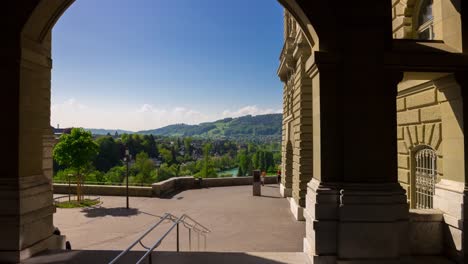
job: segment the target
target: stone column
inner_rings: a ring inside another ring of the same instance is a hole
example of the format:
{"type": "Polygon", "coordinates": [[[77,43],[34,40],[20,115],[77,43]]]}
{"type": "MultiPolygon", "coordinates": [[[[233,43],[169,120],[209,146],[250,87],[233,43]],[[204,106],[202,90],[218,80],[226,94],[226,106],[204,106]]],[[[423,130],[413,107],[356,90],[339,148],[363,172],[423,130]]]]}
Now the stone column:
{"type": "Polygon", "coordinates": [[[10,154],[14,161],[2,160],[6,163],[16,164],[17,169],[14,174],[4,177],[0,186],[1,192],[0,214],[1,230],[4,236],[0,243],[0,263],[16,263],[31,256],[43,250],[63,247],[63,237],[53,235],[53,214],[55,210],[53,203],[52,184],[51,180],[52,172],[52,156],[53,138],[50,126],[50,93],[51,67],[52,63],[50,55],[51,38],[49,33],[44,41],[40,43],[25,36],[21,37],[21,49],[16,67],[19,74],[16,88],[18,99],[14,103],[20,103],[11,109],[18,109],[17,145],[10,154]],[[18,154],[13,155],[16,149],[18,154]]]}
{"type": "Polygon", "coordinates": [[[306,204],[305,199],[308,183],[312,177],[312,96],[311,79],[307,74],[305,68],[306,62],[310,55],[311,48],[306,42],[302,35],[298,39],[293,53],[293,57],[296,63],[295,68],[295,73],[293,81],[294,85],[293,107],[292,108],[294,119],[291,124],[294,126],[293,145],[293,168],[292,197],[289,199],[291,211],[297,220],[304,220],[303,210],[306,204]]]}
{"type": "Polygon", "coordinates": [[[384,55],[391,47],[391,1],[360,1],[359,3],[344,0],[335,6],[340,24],[336,50],[315,52],[313,61],[307,63],[309,73],[312,79],[313,105],[313,177],[308,186],[306,204],[306,237],[304,241],[304,247],[315,263],[400,263],[401,259],[409,254],[407,245],[408,213],[408,206],[405,192],[398,183],[397,174],[396,105],[397,85],[404,76],[399,72],[393,72],[385,66],[384,55]]]}
{"type": "Polygon", "coordinates": [[[293,150],[292,141],[293,143],[292,134],[293,135],[291,121],[292,123],[292,115],[290,115],[289,104],[289,95],[290,91],[287,85],[285,85],[283,102],[284,106],[283,116],[284,116],[283,120],[282,139],[282,175],[280,187],[280,193],[282,197],[291,197],[292,195],[293,166],[293,150]]]}
{"type": "Polygon", "coordinates": [[[19,39],[15,41],[12,35],[5,34],[4,41],[8,43],[7,48],[0,50],[0,71],[2,75],[2,85],[5,90],[2,94],[2,102],[0,105],[0,113],[5,126],[0,131],[3,140],[1,153],[2,171],[0,178],[0,231],[1,235],[0,244],[0,263],[17,262],[19,258],[20,224],[19,214],[20,210],[20,206],[18,170],[19,166],[18,161],[19,152],[18,148],[19,118],[19,110],[18,106],[20,77],[19,64],[19,39]]]}
{"type": "Polygon", "coordinates": [[[455,73],[456,80],[460,87],[461,95],[457,93],[445,93],[444,96],[450,103],[449,109],[442,115],[450,115],[449,126],[452,126],[451,137],[447,139],[450,143],[459,145],[462,144],[463,148],[463,154],[459,151],[455,152],[453,147],[450,152],[444,147],[444,151],[448,152],[444,158],[444,174],[447,168],[445,159],[449,158],[449,164],[453,164],[459,171],[453,170],[459,178],[459,184],[451,184],[450,188],[439,189],[438,195],[446,196],[446,201],[440,199],[439,206],[443,206],[449,216],[444,219],[447,225],[446,230],[446,236],[445,247],[448,255],[459,263],[465,263],[467,255],[466,250],[468,247],[468,238],[464,230],[468,225],[468,183],[468,173],[466,166],[468,159],[468,137],[464,130],[464,126],[468,121],[468,87],[468,72],[464,71],[455,73]],[[459,174],[463,171],[462,175],[459,174]]]}
{"type": "Polygon", "coordinates": [[[337,255],[337,249],[339,190],[339,170],[340,162],[337,158],[339,154],[340,139],[337,135],[338,128],[337,107],[340,103],[336,101],[336,78],[337,74],[336,61],[325,53],[316,52],[306,64],[308,73],[312,81],[312,118],[313,134],[312,138],[313,158],[313,177],[308,185],[304,215],[306,222],[306,236],[304,240],[304,250],[312,259],[314,263],[336,263],[337,255]],[[332,162],[336,161],[335,167],[332,162]]]}
{"type": "Polygon", "coordinates": [[[408,219],[408,208],[405,192],[397,182],[396,112],[396,87],[402,76],[398,73],[373,71],[368,64],[344,66],[342,61],[336,61],[334,54],[316,53],[316,57],[309,70],[312,80],[313,101],[314,153],[314,177],[308,185],[306,214],[306,237],[304,241],[304,248],[316,263],[373,263],[386,260],[390,263],[398,263],[399,258],[408,254],[406,239],[408,219]],[[357,77],[343,69],[358,68],[371,72],[372,77],[365,75],[357,77]],[[365,82],[375,83],[376,87],[365,82]]]}
{"type": "Polygon", "coordinates": [[[293,39],[289,35],[289,31],[291,19],[289,18],[289,14],[285,12],[285,37],[285,42],[280,58],[280,66],[278,70],[278,75],[284,84],[283,93],[283,107],[282,140],[282,178],[280,186],[280,193],[282,197],[292,197],[293,166],[293,153],[294,129],[292,125],[292,122],[294,118],[292,110],[292,104],[294,88],[291,80],[293,73],[293,60],[292,56],[293,48],[293,39]]]}

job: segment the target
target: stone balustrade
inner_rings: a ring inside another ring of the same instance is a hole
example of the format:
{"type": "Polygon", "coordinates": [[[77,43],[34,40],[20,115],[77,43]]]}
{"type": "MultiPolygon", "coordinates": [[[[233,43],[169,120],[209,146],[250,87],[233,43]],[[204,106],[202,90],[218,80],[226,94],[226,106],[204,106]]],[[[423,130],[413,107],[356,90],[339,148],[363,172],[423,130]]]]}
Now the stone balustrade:
{"type": "MultiPolygon", "coordinates": [[[[174,177],[167,180],[151,184],[153,185],[145,187],[137,186],[129,186],[129,196],[148,197],[162,197],[178,191],[201,188],[208,188],[230,186],[251,185],[253,181],[253,177],[249,176],[245,177],[206,178],[200,180],[192,176],[187,176],[183,177],[174,177]]],[[[118,196],[126,196],[126,185],[84,185],[84,194],[89,195],[118,196]]],[[[72,185],[53,183],[53,189],[55,194],[59,194],[76,193],[76,184],[70,184],[72,185]]],[[[272,184],[277,183],[277,176],[267,176],[265,179],[265,184],[272,184]]]]}

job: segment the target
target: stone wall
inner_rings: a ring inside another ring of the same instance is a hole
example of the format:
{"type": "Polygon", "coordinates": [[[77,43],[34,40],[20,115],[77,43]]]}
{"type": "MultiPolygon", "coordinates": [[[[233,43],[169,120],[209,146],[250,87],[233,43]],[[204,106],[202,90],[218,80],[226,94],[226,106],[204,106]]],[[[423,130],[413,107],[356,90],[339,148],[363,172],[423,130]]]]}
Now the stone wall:
{"type": "MultiPolygon", "coordinates": [[[[252,185],[253,181],[253,176],[244,177],[207,178],[206,179],[198,180],[191,176],[185,177],[174,177],[164,181],[152,184],[152,187],[147,187],[129,186],[129,196],[146,197],[163,197],[178,191],[201,188],[225,187],[230,186],[252,185]]],[[[86,195],[120,196],[126,196],[126,186],[94,185],[84,185],[83,190],[86,195]]],[[[76,184],[67,185],[69,184],[53,184],[53,190],[55,194],[76,194],[76,184]]],[[[266,184],[273,184],[277,183],[277,176],[268,176],[264,178],[266,184]]]]}
{"type": "MultiPolygon", "coordinates": [[[[461,6],[461,0],[453,0],[449,1],[445,0],[434,0],[432,8],[434,18],[433,22],[434,40],[443,40],[446,45],[458,51],[462,51],[461,18],[460,14],[461,6]]],[[[422,0],[392,0],[392,11],[393,37],[396,39],[417,39],[418,15],[422,0]]]]}
{"type": "MultiPolygon", "coordinates": [[[[83,185],[82,190],[85,195],[91,195],[114,196],[126,196],[126,186],[121,186],[99,185],[83,185]]],[[[153,197],[152,187],[145,187],[129,186],[129,195],[137,197],[153,197]]],[[[76,184],[67,185],[69,184],[61,184],[53,183],[53,189],[55,194],[76,194],[76,184]]]]}
{"type": "Polygon", "coordinates": [[[442,211],[445,224],[444,228],[445,248],[446,254],[458,260],[462,247],[462,237],[463,203],[465,180],[463,112],[461,89],[453,75],[437,73],[406,73],[403,81],[398,85],[397,110],[398,170],[398,178],[400,183],[407,192],[408,201],[413,208],[415,204],[415,190],[411,187],[415,185],[414,170],[415,165],[414,154],[423,146],[428,146],[437,152],[437,175],[434,198],[434,209],[442,211]]]}
{"type": "Polygon", "coordinates": [[[441,147],[442,139],[441,108],[437,89],[432,81],[430,81],[414,86],[401,84],[397,98],[397,126],[398,154],[398,178],[400,183],[407,192],[409,201],[413,201],[413,194],[414,190],[410,189],[413,181],[412,176],[412,169],[414,166],[413,156],[415,151],[421,146],[428,146],[437,152],[437,171],[439,176],[443,176],[442,157],[442,152],[438,149],[441,147]]]}
{"type": "Polygon", "coordinates": [[[432,73],[408,73],[398,87],[397,106],[397,129],[398,151],[398,175],[399,181],[408,192],[408,200],[412,201],[414,190],[410,189],[414,181],[414,162],[413,157],[416,151],[423,146],[428,146],[437,152],[437,182],[445,180],[464,182],[464,163],[461,155],[463,151],[463,139],[462,108],[460,88],[452,75],[432,73]]]}

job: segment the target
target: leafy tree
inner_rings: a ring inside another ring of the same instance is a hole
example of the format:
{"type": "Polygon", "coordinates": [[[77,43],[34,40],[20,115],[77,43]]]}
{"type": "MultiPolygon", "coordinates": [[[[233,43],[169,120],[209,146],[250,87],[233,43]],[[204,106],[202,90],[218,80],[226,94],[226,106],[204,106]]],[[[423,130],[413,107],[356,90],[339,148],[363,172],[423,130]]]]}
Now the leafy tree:
{"type": "Polygon", "coordinates": [[[104,181],[108,183],[121,183],[124,181],[126,174],[126,170],[125,166],[118,166],[111,168],[104,176],[104,181]]]}
{"type": "Polygon", "coordinates": [[[178,176],[177,175],[177,169],[176,165],[169,166],[167,163],[163,163],[165,164],[162,164],[158,171],[157,176],[157,181],[163,181],[172,177],[178,176]]]}
{"type": "Polygon", "coordinates": [[[245,176],[245,174],[242,169],[242,167],[240,167],[238,168],[238,172],[237,176],[245,176]]]}
{"type": "Polygon", "coordinates": [[[135,165],[134,163],[133,167],[137,172],[136,176],[135,177],[135,181],[137,181],[140,183],[152,183],[154,180],[155,175],[151,173],[153,172],[155,167],[153,161],[149,158],[148,154],[144,152],[140,152],[140,153],[136,155],[135,165]]]}
{"type": "Polygon", "coordinates": [[[214,177],[218,176],[217,175],[215,171],[212,163],[210,157],[210,152],[212,148],[212,144],[210,143],[206,143],[203,147],[203,163],[201,171],[199,172],[199,176],[203,178],[214,177]]]}
{"type": "Polygon", "coordinates": [[[252,170],[252,163],[250,162],[251,158],[250,158],[245,150],[243,150],[238,154],[238,158],[239,170],[242,174],[242,176],[246,176],[244,175],[251,172],[250,171],[252,170]]]}
{"type": "Polygon", "coordinates": [[[170,164],[173,162],[173,155],[172,151],[166,148],[161,146],[159,149],[159,152],[162,157],[164,162],[170,164]]]}
{"type": "Polygon", "coordinates": [[[142,144],[142,139],[140,135],[136,134],[133,134],[131,135],[122,136],[122,140],[125,146],[127,146],[128,149],[131,155],[134,157],[139,153],[145,150],[142,144]]]}
{"type": "Polygon", "coordinates": [[[191,144],[192,142],[192,138],[190,137],[185,137],[184,140],[184,152],[186,153],[184,153],[187,159],[191,157],[192,153],[192,148],[191,144]]]}
{"type": "Polygon", "coordinates": [[[97,170],[95,170],[88,172],[85,176],[85,181],[87,182],[100,183],[105,181],[104,176],[105,178],[105,173],[102,172],[97,170]]]}
{"type": "Polygon", "coordinates": [[[106,172],[113,167],[120,165],[121,161],[121,155],[119,146],[116,142],[113,137],[109,136],[104,136],[106,137],[101,137],[96,140],[96,142],[99,146],[99,153],[94,160],[93,164],[98,171],[106,172]]]}
{"type": "Polygon", "coordinates": [[[143,149],[147,154],[148,152],[149,157],[154,158],[155,158],[159,155],[156,143],[154,138],[153,135],[145,135],[143,136],[142,145],[143,149]]]}
{"type": "Polygon", "coordinates": [[[254,169],[259,169],[260,167],[259,157],[259,153],[257,151],[252,157],[252,161],[254,169]]]}
{"type": "Polygon", "coordinates": [[[80,203],[83,197],[81,187],[83,180],[83,174],[88,167],[89,169],[92,159],[98,154],[99,146],[93,140],[91,133],[81,128],[73,128],[70,134],[63,134],[60,139],[60,141],[55,147],[53,152],[54,158],[59,165],[63,165],[75,170],[77,174],[76,176],[77,180],[77,198],[80,203]]]}
{"type": "Polygon", "coordinates": [[[57,171],[56,175],[54,176],[54,180],[66,182],[68,182],[70,176],[70,180],[73,181],[75,180],[74,177],[76,175],[76,171],[75,170],[70,168],[68,168],[61,170],[57,171]]]}

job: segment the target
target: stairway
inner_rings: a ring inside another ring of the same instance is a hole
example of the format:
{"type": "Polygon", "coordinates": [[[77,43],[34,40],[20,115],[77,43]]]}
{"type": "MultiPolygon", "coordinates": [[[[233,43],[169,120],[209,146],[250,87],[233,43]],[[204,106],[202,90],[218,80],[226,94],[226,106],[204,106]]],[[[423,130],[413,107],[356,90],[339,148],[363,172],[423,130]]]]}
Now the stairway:
{"type": "MultiPolygon", "coordinates": [[[[153,252],[153,264],[163,263],[180,264],[270,264],[309,264],[307,256],[301,252],[178,252],[153,252]]],[[[74,264],[83,263],[89,264],[100,263],[98,264],[107,263],[115,257],[121,251],[50,251],[22,262],[26,264],[47,264],[70,263],[74,264]]],[[[133,263],[145,253],[141,251],[132,251],[119,263],[133,263]]]]}

